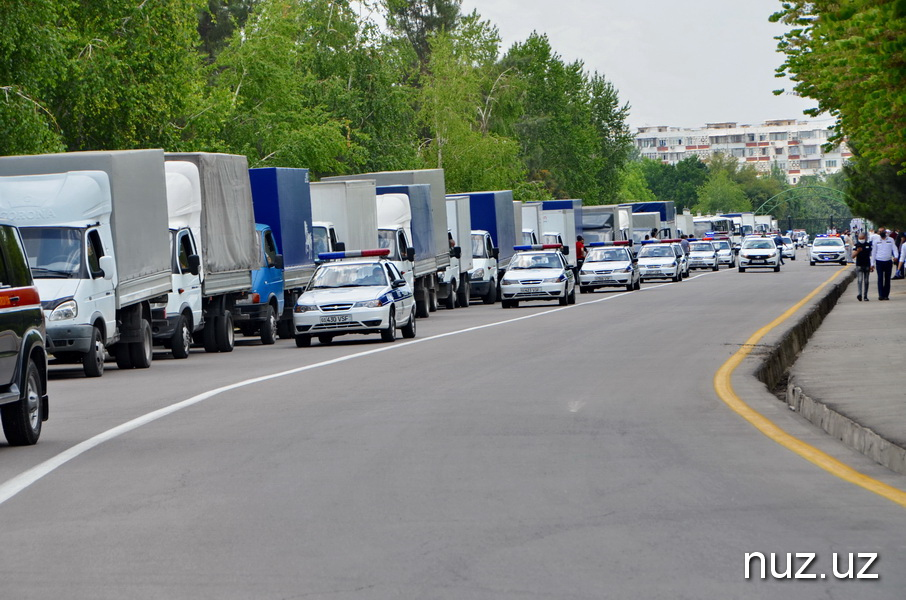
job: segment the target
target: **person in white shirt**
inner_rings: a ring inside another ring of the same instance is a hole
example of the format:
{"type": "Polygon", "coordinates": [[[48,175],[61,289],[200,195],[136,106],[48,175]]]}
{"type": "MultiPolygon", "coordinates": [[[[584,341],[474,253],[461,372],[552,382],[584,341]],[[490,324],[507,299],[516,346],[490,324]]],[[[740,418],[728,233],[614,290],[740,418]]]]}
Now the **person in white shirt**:
{"type": "Polygon", "coordinates": [[[883,228],[879,228],[877,241],[872,244],[871,265],[871,271],[877,270],[878,276],[878,283],[879,301],[889,300],[891,272],[894,262],[898,259],[899,255],[898,251],[893,239],[888,236],[888,232],[883,228]]]}

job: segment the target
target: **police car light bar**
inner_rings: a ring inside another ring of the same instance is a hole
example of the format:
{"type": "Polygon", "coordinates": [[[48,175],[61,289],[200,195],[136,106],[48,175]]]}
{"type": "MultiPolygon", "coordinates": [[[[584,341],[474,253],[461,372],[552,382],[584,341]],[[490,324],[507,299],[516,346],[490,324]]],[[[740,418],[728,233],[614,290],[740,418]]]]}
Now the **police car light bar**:
{"type": "Polygon", "coordinates": [[[632,241],[620,240],[622,241],[596,242],[592,242],[587,246],[590,248],[604,247],[615,246],[632,246],[632,241]]]}
{"type": "Polygon", "coordinates": [[[665,240],[660,240],[661,242],[666,243],[677,243],[681,242],[681,239],[663,239],[665,240]]]}
{"type": "Polygon", "coordinates": [[[514,251],[540,250],[555,249],[559,250],[563,248],[563,246],[559,244],[537,244],[533,245],[522,245],[514,246],[514,251]]]}
{"type": "Polygon", "coordinates": [[[320,261],[326,261],[339,260],[348,258],[371,257],[389,256],[390,252],[390,248],[384,248],[380,249],[375,249],[355,251],[329,252],[317,254],[320,261]]]}

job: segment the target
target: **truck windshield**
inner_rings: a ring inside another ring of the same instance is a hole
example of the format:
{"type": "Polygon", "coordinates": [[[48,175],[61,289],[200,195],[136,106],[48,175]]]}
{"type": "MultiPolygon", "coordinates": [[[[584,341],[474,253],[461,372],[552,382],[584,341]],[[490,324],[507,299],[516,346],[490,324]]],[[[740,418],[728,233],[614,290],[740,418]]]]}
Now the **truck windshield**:
{"type": "Polygon", "coordinates": [[[380,263],[370,263],[368,264],[347,264],[325,265],[318,269],[312,280],[310,289],[318,289],[371,286],[387,286],[386,274],[380,263]]]}
{"type": "Polygon", "coordinates": [[[330,251],[328,233],[325,227],[316,226],[312,228],[314,256],[316,256],[321,253],[325,253],[330,251]]]}
{"type": "MultiPolygon", "coordinates": [[[[534,244],[535,243],[534,239],[534,235],[532,231],[523,231],[522,236],[522,243],[528,245],[534,244]]],[[[477,256],[473,258],[478,258],[477,256]]]]}
{"type": "Polygon", "coordinates": [[[398,261],[401,260],[396,241],[396,230],[378,230],[378,248],[382,249],[386,248],[390,250],[389,259],[398,261]]]}
{"type": "Polygon", "coordinates": [[[71,228],[43,227],[23,227],[21,231],[32,273],[34,278],[79,278],[81,270],[83,246],[81,229],[71,228]]]}
{"type": "Polygon", "coordinates": [[[560,235],[553,235],[545,234],[543,237],[543,244],[560,244],[560,235]]]}
{"type": "Polygon", "coordinates": [[[488,255],[484,236],[479,234],[473,234],[471,237],[472,254],[473,258],[489,258],[488,255]]]}

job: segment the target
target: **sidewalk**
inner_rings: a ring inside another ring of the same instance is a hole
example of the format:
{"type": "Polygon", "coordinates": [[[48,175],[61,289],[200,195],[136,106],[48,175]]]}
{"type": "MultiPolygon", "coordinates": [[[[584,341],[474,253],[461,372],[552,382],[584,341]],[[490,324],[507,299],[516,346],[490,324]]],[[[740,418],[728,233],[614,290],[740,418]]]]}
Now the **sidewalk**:
{"type": "Polygon", "coordinates": [[[891,469],[906,474],[906,369],[906,280],[893,280],[889,302],[877,302],[877,280],[873,273],[870,282],[869,302],[857,302],[856,281],[852,282],[842,297],[809,341],[790,371],[787,400],[791,407],[833,436],[891,469]]]}

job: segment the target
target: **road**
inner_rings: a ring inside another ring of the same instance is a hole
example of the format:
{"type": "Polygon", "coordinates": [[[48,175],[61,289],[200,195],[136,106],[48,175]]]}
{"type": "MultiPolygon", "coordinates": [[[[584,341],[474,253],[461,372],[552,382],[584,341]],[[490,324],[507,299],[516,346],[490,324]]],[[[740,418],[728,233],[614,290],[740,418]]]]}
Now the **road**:
{"type": "Polygon", "coordinates": [[[301,367],[308,369],[226,390],[92,447],[1,504],[0,598],[135,599],[170,598],[223,599],[772,598],[902,598],[906,583],[906,510],[814,467],[756,431],[720,401],[712,385],[714,373],[742,342],[829,277],[832,268],[810,268],[802,256],[779,273],[722,271],[671,284],[646,283],[640,293],[604,292],[579,296],[579,304],[562,310],[548,303],[508,310],[476,304],[421,320],[416,341],[384,344],[360,337],[300,350],[287,340],[269,348],[244,339],[230,356],[196,352],[186,361],[161,358],[147,371],[118,372],[112,363],[102,380],[85,380],[76,368],[53,368],[51,417],[37,447],[0,447],[0,484],[111,427],[216,388],[301,367]],[[744,580],[744,553],[818,553],[810,573],[828,573],[827,580],[744,580]],[[838,581],[830,576],[832,553],[879,552],[878,580],[838,581]]]}

